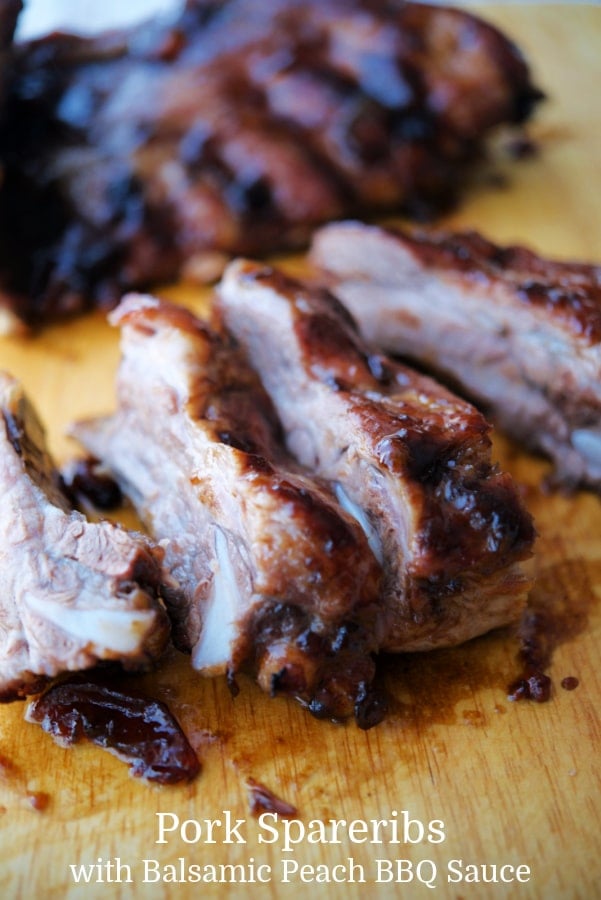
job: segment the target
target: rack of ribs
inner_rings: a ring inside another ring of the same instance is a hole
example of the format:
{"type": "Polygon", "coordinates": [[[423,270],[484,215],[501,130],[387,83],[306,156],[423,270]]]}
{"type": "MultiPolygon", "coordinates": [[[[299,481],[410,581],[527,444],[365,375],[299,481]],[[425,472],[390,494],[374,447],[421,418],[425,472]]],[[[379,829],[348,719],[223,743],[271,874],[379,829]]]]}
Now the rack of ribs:
{"type": "Polygon", "coordinates": [[[542,95],[532,84],[528,67],[517,48],[496,29],[466,11],[397,0],[375,4],[367,0],[189,0],[181,12],[123,31],[87,38],[58,34],[14,47],[8,73],[0,145],[4,176],[0,190],[0,285],[7,329],[21,319],[31,324],[94,306],[112,307],[126,290],[140,289],[187,274],[207,275],[225,254],[261,254],[304,245],[316,224],[344,216],[402,209],[421,216],[448,204],[498,124],[524,122],[542,95]]]}
{"type": "Polygon", "coordinates": [[[554,462],[556,479],[571,487],[580,484],[601,489],[601,267],[585,263],[561,262],[544,258],[521,246],[500,247],[474,232],[459,233],[388,230],[353,222],[326,225],[315,234],[311,257],[334,292],[355,317],[365,338],[373,345],[402,356],[434,372],[456,386],[482,406],[506,432],[533,449],[544,452],[554,462]]]}
{"type": "Polygon", "coordinates": [[[117,382],[118,408],[114,416],[80,423],[74,429],[79,440],[114,473],[124,492],[129,495],[146,525],[165,550],[165,565],[178,586],[177,601],[169,604],[176,645],[190,652],[193,667],[208,675],[227,673],[233,686],[238,671],[249,671],[266,692],[292,694],[317,715],[341,718],[354,714],[362,726],[375,724],[380,703],[370,692],[376,651],[385,625],[378,605],[380,570],[361,528],[338,504],[330,487],[301,468],[285,451],[276,414],[259,381],[229,336],[208,327],[186,310],[144,295],[129,295],[110,316],[122,329],[122,356],[117,382]]]}
{"type": "Polygon", "coordinates": [[[290,452],[303,464],[331,484],[341,505],[360,523],[383,570],[381,601],[387,626],[379,648],[389,651],[423,650],[458,643],[514,619],[519,614],[529,582],[519,564],[530,555],[534,536],[532,521],[523,506],[515,483],[492,463],[489,426],[477,410],[430,379],[366,349],[349,314],[332,295],[292,279],[271,268],[240,259],[227,268],[219,290],[219,307],[226,324],[245,350],[278,412],[290,452]]]}
{"type": "Polygon", "coordinates": [[[0,372],[0,566],[0,701],[8,701],[38,691],[46,680],[65,672],[87,669],[102,661],[117,661],[126,669],[141,669],[159,657],[169,639],[169,624],[161,598],[162,552],[141,535],[129,532],[109,522],[90,523],[78,512],[70,509],[46,446],[42,426],[18,382],[8,375],[0,372]]]}

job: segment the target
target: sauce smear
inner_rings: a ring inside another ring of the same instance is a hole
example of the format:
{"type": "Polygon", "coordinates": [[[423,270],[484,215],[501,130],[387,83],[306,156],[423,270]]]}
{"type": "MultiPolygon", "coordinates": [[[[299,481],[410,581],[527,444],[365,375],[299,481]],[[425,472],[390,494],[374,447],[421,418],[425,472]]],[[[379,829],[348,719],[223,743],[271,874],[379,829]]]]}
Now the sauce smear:
{"type": "Polygon", "coordinates": [[[254,816],[266,811],[276,813],[283,818],[289,818],[297,815],[297,808],[278,797],[268,788],[251,777],[247,781],[248,786],[251,812],[254,816]]]}

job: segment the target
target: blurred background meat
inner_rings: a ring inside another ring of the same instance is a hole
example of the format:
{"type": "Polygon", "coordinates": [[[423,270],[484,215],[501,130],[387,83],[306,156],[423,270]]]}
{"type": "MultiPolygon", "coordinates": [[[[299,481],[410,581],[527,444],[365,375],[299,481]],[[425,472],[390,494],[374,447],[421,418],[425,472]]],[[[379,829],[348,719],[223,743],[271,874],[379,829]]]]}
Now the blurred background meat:
{"type": "Polygon", "coordinates": [[[90,37],[59,34],[20,44],[10,69],[10,86],[1,129],[0,156],[5,172],[0,195],[0,288],[5,308],[31,324],[96,305],[111,307],[124,291],[187,274],[211,275],[224,253],[259,254],[302,245],[317,224],[343,215],[399,209],[421,217],[451,202],[468,164],[480,155],[486,137],[499,123],[525,121],[540,95],[518,50],[500,32],[464,11],[394,1],[376,4],[367,0],[220,0],[190,0],[184,5],[139,25],[90,37]]]}

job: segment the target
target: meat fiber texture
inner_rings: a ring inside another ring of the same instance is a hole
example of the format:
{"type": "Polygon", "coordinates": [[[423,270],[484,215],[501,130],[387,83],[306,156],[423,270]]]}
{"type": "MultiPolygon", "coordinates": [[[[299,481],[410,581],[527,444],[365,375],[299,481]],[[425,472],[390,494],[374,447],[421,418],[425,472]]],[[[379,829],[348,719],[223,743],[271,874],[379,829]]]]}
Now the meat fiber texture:
{"type": "Polygon", "coordinates": [[[165,547],[165,563],[178,588],[179,602],[170,604],[176,644],[191,653],[192,666],[209,675],[250,670],[265,691],[292,693],[319,715],[342,717],[354,713],[362,722],[374,668],[372,655],[381,642],[378,601],[380,570],[360,526],[339,505],[331,489],[302,468],[284,449],[276,414],[259,381],[229,337],[215,331],[183,309],[147,296],[133,295],[125,299],[110,318],[122,327],[122,357],[117,380],[118,409],[115,415],[77,424],[74,435],[111,469],[153,535],[165,547]]]}
{"type": "Polygon", "coordinates": [[[325,281],[354,316],[365,338],[373,345],[420,364],[455,385],[474,400],[508,433],[531,448],[543,452],[554,462],[555,480],[571,487],[582,485],[601,490],[601,267],[590,263],[552,261],[519,246],[500,247],[474,232],[455,233],[388,230],[355,222],[331,224],[316,232],[310,257],[325,281]]]}
{"type": "Polygon", "coordinates": [[[7,98],[0,135],[0,163],[5,170],[0,191],[0,282],[4,330],[78,312],[89,306],[114,306],[124,291],[188,275],[205,278],[222,267],[224,253],[262,254],[305,244],[316,224],[344,216],[399,209],[421,216],[450,203],[493,129],[503,123],[524,122],[541,96],[518,49],[499,31],[464,10],[397,1],[378,3],[355,0],[188,0],[182,12],[128,30],[87,38],[58,34],[17,46],[7,73],[7,98]]]}
{"type": "Polygon", "coordinates": [[[87,669],[102,661],[117,661],[128,669],[144,668],[161,654],[169,637],[169,624],[160,596],[162,554],[147,539],[107,522],[92,523],[68,507],[46,447],[42,427],[17,381],[0,372],[0,584],[0,700],[10,700],[38,691],[46,680],[65,672],[87,669]]]}
{"type": "Polygon", "coordinates": [[[332,295],[309,287],[261,264],[237,261],[228,268],[219,289],[219,304],[224,320],[247,353],[280,417],[289,451],[307,468],[329,481],[341,504],[360,524],[384,573],[380,601],[386,625],[379,648],[391,651],[423,650],[458,643],[517,618],[530,584],[520,564],[531,555],[534,532],[531,518],[524,508],[515,484],[491,462],[489,425],[475,408],[422,375],[368,350],[348,314],[332,295]]]}

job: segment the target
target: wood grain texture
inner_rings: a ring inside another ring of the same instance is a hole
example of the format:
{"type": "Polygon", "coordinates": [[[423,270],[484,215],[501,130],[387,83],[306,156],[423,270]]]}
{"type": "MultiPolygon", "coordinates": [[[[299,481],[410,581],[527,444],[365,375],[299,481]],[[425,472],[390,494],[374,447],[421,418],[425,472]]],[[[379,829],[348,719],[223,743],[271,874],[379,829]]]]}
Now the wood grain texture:
{"type": "MultiPolygon", "coordinates": [[[[599,771],[601,685],[597,663],[601,628],[601,505],[596,495],[548,495],[539,488],[547,466],[498,438],[498,455],[522,484],[540,534],[537,551],[535,601],[553,610],[562,629],[550,671],[555,689],[549,704],[509,703],[506,686],[519,672],[516,639],[509,631],[492,634],[455,650],[382,661],[382,675],[394,699],[392,716],[371,732],[315,721],[289,700],[267,698],[249,681],[241,680],[241,693],[234,701],[222,680],[204,680],[190,670],[187,659],[175,653],[155,675],[134,679],[135,684],[168,701],[203,758],[203,773],[192,786],[160,789],[132,780],[121,762],[94,747],[59,748],[36,726],[24,724],[22,703],[0,707],[0,897],[5,898],[90,898],[293,897],[309,893],[326,898],[393,897],[590,899],[601,896],[601,826],[599,771]],[[440,844],[312,844],[305,840],[294,853],[282,853],[282,844],[258,843],[259,829],[249,810],[247,779],[254,778],[297,807],[300,819],[391,819],[393,809],[420,821],[443,820],[447,839],[440,844]],[[267,884],[142,883],[144,858],[178,866],[180,856],[190,864],[270,864],[273,879],[267,884]],[[177,835],[167,844],[156,844],[156,812],[172,812],[184,819],[218,818],[224,809],[245,821],[246,844],[187,844],[177,835]],[[281,860],[288,856],[307,864],[336,864],[352,857],[364,870],[366,883],[282,883],[281,860]],[[521,884],[447,883],[447,862],[456,859],[465,863],[530,865],[531,881],[521,884]],[[432,860],[438,867],[435,891],[421,884],[373,883],[378,859],[432,860]],[[132,883],[75,884],[68,866],[117,858],[131,866],[132,883]],[[31,799],[39,791],[50,796],[46,810],[34,810],[31,799]],[[576,691],[561,690],[564,676],[575,676],[581,681],[576,691]]],[[[486,6],[481,10],[507,30],[525,50],[549,99],[531,130],[542,150],[535,158],[501,164],[509,182],[504,186],[480,184],[449,223],[480,228],[494,239],[526,242],[545,253],[601,260],[600,158],[601,118],[601,11],[600,7],[486,6]]],[[[48,425],[51,447],[62,461],[76,452],[64,434],[69,421],[112,408],[112,378],[118,357],[117,338],[100,316],[91,316],[31,338],[0,342],[0,364],[22,379],[48,425]]],[[[206,298],[182,285],[168,293],[200,310],[206,298]]]]}

